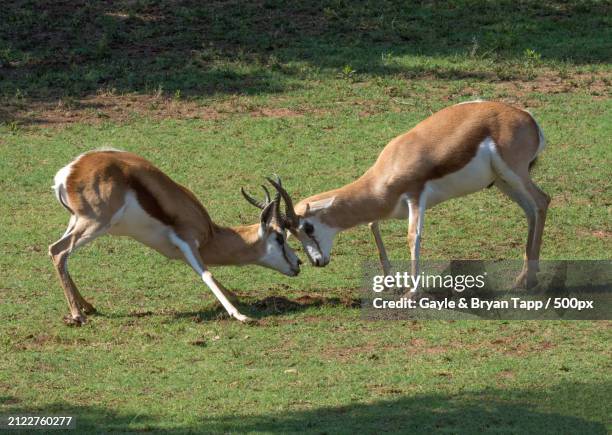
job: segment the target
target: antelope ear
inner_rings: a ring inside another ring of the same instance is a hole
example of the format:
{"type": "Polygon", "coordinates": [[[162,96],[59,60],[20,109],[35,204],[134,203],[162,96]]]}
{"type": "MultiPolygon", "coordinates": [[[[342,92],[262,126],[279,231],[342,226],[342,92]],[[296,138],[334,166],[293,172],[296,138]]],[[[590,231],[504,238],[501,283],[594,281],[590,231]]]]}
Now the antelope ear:
{"type": "Polygon", "coordinates": [[[332,197],[308,203],[307,206],[307,210],[312,211],[316,211],[324,209],[330,207],[333,203],[335,199],[335,196],[332,197]]]}

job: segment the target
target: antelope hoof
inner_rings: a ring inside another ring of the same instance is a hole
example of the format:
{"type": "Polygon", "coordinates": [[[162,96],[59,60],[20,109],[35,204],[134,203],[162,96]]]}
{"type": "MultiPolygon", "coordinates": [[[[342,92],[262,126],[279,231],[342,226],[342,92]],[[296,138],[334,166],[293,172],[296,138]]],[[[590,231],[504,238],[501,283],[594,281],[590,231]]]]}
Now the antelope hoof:
{"type": "Polygon", "coordinates": [[[253,319],[249,317],[237,312],[238,313],[233,314],[233,317],[242,323],[249,324],[253,324],[257,322],[253,319]]]}
{"type": "Polygon", "coordinates": [[[86,323],[86,318],[83,316],[78,316],[74,317],[71,315],[66,315],[63,319],[64,323],[69,326],[75,327],[79,327],[86,323]]]}

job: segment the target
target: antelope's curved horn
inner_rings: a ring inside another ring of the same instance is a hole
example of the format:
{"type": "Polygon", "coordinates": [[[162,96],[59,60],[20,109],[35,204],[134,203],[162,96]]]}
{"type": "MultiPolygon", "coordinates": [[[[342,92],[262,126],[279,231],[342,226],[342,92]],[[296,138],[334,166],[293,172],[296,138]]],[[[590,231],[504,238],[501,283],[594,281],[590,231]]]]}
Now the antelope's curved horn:
{"type": "MultiPolygon", "coordinates": [[[[279,223],[284,224],[286,220],[285,216],[282,213],[280,208],[281,198],[279,193],[277,191],[274,198],[274,206],[273,213],[274,217],[279,223]]],[[[261,185],[265,193],[266,200],[266,204],[270,204],[271,200],[270,194],[268,190],[265,185],[261,185]]]]}
{"type": "Polygon", "coordinates": [[[241,187],[240,191],[244,197],[247,201],[248,202],[259,209],[262,210],[265,208],[267,204],[261,203],[263,202],[257,200],[247,193],[244,188],[241,187]]]}
{"type": "Polygon", "coordinates": [[[285,203],[285,215],[284,217],[288,226],[297,227],[298,223],[298,218],[295,212],[293,205],[292,200],[290,196],[282,186],[282,183],[279,176],[277,175],[274,176],[278,179],[274,180],[268,177],[265,177],[268,181],[277,191],[283,199],[285,203]]]}
{"type": "Polygon", "coordinates": [[[265,203],[266,205],[270,203],[271,201],[270,193],[268,189],[267,189],[265,185],[261,185],[261,186],[265,193],[265,203]]]}

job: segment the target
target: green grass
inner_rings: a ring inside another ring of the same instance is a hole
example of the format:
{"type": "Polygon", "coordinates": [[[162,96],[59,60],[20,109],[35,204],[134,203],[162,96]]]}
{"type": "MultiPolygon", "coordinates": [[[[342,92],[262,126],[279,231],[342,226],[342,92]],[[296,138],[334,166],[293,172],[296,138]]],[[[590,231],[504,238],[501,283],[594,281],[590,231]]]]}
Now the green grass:
{"type": "MultiPolygon", "coordinates": [[[[535,181],[553,197],[544,235],[543,259],[609,259],[612,246],[609,169],[612,165],[610,104],[610,3],[606,1],[436,2],[307,2],[171,2],[143,1],[130,2],[83,2],[69,8],[49,2],[10,2],[0,12],[0,288],[0,415],[38,412],[76,415],[78,428],[89,431],[268,432],[356,433],[402,432],[607,433],[610,429],[610,326],[608,322],[365,321],[342,301],[358,297],[364,261],[376,261],[375,247],[367,228],[356,228],[337,237],[331,264],[323,270],[305,266],[300,277],[290,279],[257,267],[213,269],[219,281],[242,296],[244,312],[262,320],[252,328],[225,319],[213,297],[187,266],[169,261],[131,240],[104,237],[71,257],[70,270],[83,295],[101,311],[83,328],[69,329],[60,322],[68,307],[45,251],[65,230],[68,217],[49,189],[55,172],[81,151],[110,145],[142,154],[196,193],[216,221],[223,224],[255,223],[258,213],[239,196],[240,185],[254,190],[265,175],[277,172],[296,199],[352,181],[371,165],[384,144],[436,110],[457,102],[477,98],[504,100],[532,110],[544,130],[549,144],[534,171],[535,181]],[[326,303],[279,311],[264,304],[268,296],[329,298],[326,303]]],[[[424,258],[520,259],[526,236],[526,222],[519,208],[492,188],[471,196],[443,204],[427,212],[422,252],[424,258]]],[[[394,221],[381,225],[391,259],[407,259],[406,222],[394,221]]]]}

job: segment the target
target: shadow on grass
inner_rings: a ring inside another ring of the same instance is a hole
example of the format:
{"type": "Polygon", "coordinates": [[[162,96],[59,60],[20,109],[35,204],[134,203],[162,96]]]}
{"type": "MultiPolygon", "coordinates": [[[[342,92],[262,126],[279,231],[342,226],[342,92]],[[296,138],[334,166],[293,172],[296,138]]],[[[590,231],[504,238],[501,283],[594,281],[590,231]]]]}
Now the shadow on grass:
{"type": "MultiPolygon", "coordinates": [[[[488,78],[486,73],[451,66],[460,58],[478,59],[488,55],[499,62],[517,58],[529,63],[537,58],[524,59],[525,49],[532,49],[545,60],[561,60],[576,64],[610,62],[609,3],[551,0],[516,1],[455,0],[444,2],[432,0],[405,2],[397,0],[349,2],[334,0],[300,1],[266,0],[251,2],[224,0],[208,2],[185,0],[166,2],[160,0],[99,2],[77,0],[73,2],[8,0],[0,10],[0,97],[23,109],[35,101],[57,102],[58,98],[83,98],[111,88],[121,93],[162,93],[199,96],[217,94],[272,94],[300,86],[300,80],[324,70],[347,76],[356,70],[360,74],[378,75],[403,74],[408,77],[430,75],[440,78],[488,78]],[[390,61],[394,56],[405,54],[428,57],[447,57],[450,63],[447,68],[427,63],[403,65],[390,61]]],[[[3,110],[4,120],[11,120],[11,111],[3,110]]]]}
{"type": "MultiPolygon", "coordinates": [[[[271,296],[248,303],[241,302],[238,305],[239,310],[244,314],[254,319],[263,319],[269,317],[282,316],[289,313],[297,313],[305,311],[311,308],[341,306],[351,308],[357,308],[361,306],[361,299],[348,298],[326,297],[305,295],[297,298],[293,300],[279,296],[271,296]]],[[[178,319],[183,318],[192,318],[198,321],[208,321],[217,319],[227,317],[227,313],[218,304],[216,308],[208,309],[195,312],[185,312],[177,313],[173,316],[178,319]]]]}
{"type": "MultiPolygon", "coordinates": [[[[351,308],[357,308],[361,306],[361,300],[357,298],[346,298],[328,297],[305,295],[292,300],[281,296],[270,296],[250,302],[239,302],[237,306],[241,312],[255,319],[263,319],[269,317],[282,316],[289,313],[297,313],[305,311],[312,308],[321,307],[330,307],[339,306],[351,308]]],[[[197,322],[218,320],[229,318],[224,308],[217,303],[216,306],[197,311],[177,312],[171,315],[176,319],[190,318],[197,322]]],[[[136,311],[126,314],[119,314],[99,312],[94,315],[107,318],[140,318],[158,315],[163,315],[168,313],[156,313],[152,311],[136,311]]]]}
{"type": "Polygon", "coordinates": [[[392,399],[330,407],[318,407],[306,410],[271,413],[234,413],[216,417],[188,414],[172,418],[148,414],[145,401],[139,413],[127,414],[110,408],[91,406],[76,406],[58,403],[39,408],[30,408],[19,405],[0,408],[0,413],[6,415],[43,414],[75,416],[78,431],[91,432],[161,430],[173,433],[250,433],[254,432],[277,433],[440,433],[534,433],[543,434],[576,433],[607,434],[606,425],[596,420],[604,420],[610,411],[605,398],[610,393],[610,384],[593,385],[587,384],[560,384],[549,390],[490,389],[453,395],[432,394],[396,397],[392,399]],[[568,412],[556,410],[559,408],[572,410],[568,412]]]}

